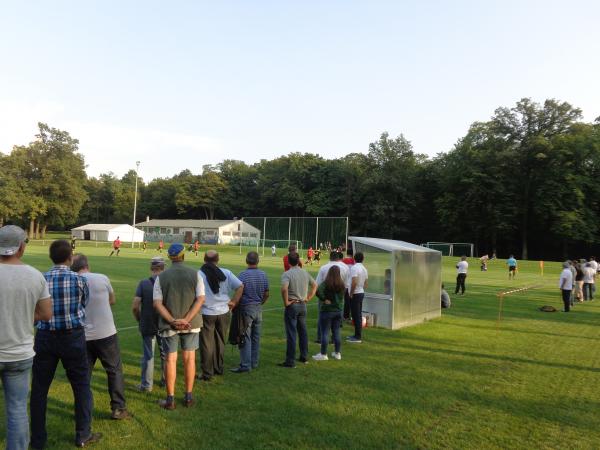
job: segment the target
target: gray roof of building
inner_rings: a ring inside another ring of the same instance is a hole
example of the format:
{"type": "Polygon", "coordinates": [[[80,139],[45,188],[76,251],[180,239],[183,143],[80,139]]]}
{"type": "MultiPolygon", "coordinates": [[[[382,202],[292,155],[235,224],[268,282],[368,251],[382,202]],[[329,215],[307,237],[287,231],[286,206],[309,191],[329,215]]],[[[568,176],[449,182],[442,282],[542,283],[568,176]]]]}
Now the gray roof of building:
{"type": "MultiPolygon", "coordinates": [[[[238,222],[237,220],[204,220],[182,219],[150,219],[152,220],[141,222],[136,224],[137,227],[163,227],[194,228],[216,228],[238,222]]],[[[246,226],[253,227],[246,222],[245,222],[246,226]]]]}
{"type": "Polygon", "coordinates": [[[385,239],[365,237],[360,237],[350,236],[349,240],[387,251],[406,250],[418,252],[434,252],[439,253],[438,251],[425,247],[403,241],[385,239]]]}

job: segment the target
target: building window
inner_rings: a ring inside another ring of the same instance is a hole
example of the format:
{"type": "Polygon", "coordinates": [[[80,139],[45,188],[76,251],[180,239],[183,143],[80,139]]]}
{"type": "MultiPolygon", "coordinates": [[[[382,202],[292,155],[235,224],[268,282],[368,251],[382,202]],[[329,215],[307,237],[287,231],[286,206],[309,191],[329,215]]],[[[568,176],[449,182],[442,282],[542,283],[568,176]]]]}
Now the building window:
{"type": "Polygon", "coordinates": [[[243,232],[242,235],[242,237],[248,237],[249,235],[249,233],[247,232],[243,232]]]}
{"type": "Polygon", "coordinates": [[[240,232],[239,231],[236,231],[232,232],[232,234],[234,237],[238,237],[240,236],[240,232]]]}
{"type": "Polygon", "coordinates": [[[160,228],[160,234],[165,234],[167,233],[167,229],[165,228],[160,228]]]}
{"type": "Polygon", "coordinates": [[[231,232],[229,231],[225,231],[221,234],[223,234],[223,236],[231,236],[231,232]]]}
{"type": "Polygon", "coordinates": [[[180,230],[179,228],[173,228],[173,234],[179,234],[180,230]]]}

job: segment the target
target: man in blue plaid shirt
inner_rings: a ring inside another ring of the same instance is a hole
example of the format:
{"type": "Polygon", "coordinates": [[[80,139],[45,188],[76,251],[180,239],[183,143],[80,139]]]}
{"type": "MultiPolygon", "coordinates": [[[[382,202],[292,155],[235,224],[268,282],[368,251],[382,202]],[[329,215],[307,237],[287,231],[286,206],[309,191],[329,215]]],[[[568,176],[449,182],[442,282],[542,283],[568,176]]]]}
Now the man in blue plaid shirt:
{"type": "Polygon", "coordinates": [[[53,268],[44,274],[53,303],[53,316],[51,321],[38,321],[34,345],[35,353],[32,370],[32,386],[30,403],[31,421],[31,448],[44,448],[47,440],[46,423],[47,395],[59,361],[63,364],[74,394],[76,427],[75,443],[79,448],[100,440],[101,434],[91,432],[92,410],[92,393],[90,387],[89,370],[84,329],[85,306],[89,296],[88,287],[85,279],[70,270],[72,259],[72,251],[70,243],[65,240],[57,240],[50,245],[50,257],[55,264],[53,268]]]}

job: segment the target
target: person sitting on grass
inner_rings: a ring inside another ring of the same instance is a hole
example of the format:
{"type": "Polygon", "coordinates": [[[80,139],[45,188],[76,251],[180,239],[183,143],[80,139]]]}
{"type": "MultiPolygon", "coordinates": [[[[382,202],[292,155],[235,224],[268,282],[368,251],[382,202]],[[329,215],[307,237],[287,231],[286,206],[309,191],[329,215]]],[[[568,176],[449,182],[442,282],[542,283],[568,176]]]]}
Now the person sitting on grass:
{"type": "Polygon", "coordinates": [[[449,295],[445,289],[445,287],[443,283],[441,286],[441,307],[444,308],[450,308],[451,304],[451,301],[449,295]]]}
{"type": "Polygon", "coordinates": [[[325,279],[318,287],[316,295],[319,299],[319,317],[321,336],[321,352],[311,357],[317,361],[321,361],[328,360],[327,352],[328,342],[328,334],[330,330],[333,336],[335,350],[331,355],[335,360],[341,360],[341,348],[340,327],[342,320],[342,312],[344,301],[344,295],[346,288],[345,283],[341,276],[341,272],[339,266],[332,266],[329,270],[325,279]]]}

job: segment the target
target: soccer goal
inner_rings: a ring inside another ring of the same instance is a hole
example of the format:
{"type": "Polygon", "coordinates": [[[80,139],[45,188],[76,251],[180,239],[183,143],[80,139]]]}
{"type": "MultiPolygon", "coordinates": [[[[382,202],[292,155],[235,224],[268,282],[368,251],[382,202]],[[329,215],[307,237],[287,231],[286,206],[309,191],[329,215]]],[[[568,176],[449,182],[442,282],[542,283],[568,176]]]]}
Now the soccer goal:
{"type": "Polygon", "coordinates": [[[335,248],[339,247],[347,248],[348,242],[348,217],[243,217],[242,220],[255,228],[259,230],[263,255],[271,254],[271,248],[274,242],[277,249],[286,248],[292,243],[296,243],[299,252],[302,257],[308,248],[335,248]]]}
{"type": "Polygon", "coordinates": [[[437,242],[428,242],[420,245],[441,252],[443,256],[461,256],[474,257],[474,243],[459,243],[437,242]]]}

